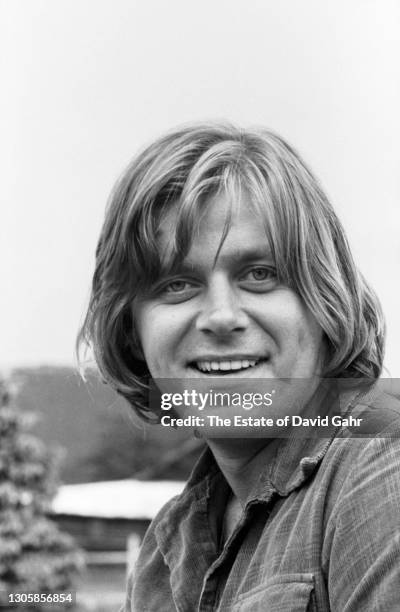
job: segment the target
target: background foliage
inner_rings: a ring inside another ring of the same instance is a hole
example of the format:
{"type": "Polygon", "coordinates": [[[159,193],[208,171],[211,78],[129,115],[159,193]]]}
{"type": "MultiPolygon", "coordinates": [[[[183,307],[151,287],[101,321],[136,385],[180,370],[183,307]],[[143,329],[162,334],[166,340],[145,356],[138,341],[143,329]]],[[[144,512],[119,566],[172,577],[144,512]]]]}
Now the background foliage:
{"type": "Polygon", "coordinates": [[[38,417],[32,431],[47,444],[56,444],[64,450],[61,468],[61,477],[64,483],[75,483],[128,478],[186,480],[203,447],[202,442],[183,432],[169,428],[146,425],[135,416],[131,407],[100,380],[94,372],[88,374],[87,382],[83,381],[73,367],[40,367],[15,370],[14,375],[20,386],[18,402],[22,410],[35,413],[38,417]]]}
{"type": "MultiPolygon", "coordinates": [[[[30,433],[32,417],[19,411],[9,385],[1,380],[0,385],[0,597],[0,605],[7,607],[8,593],[20,591],[42,593],[74,590],[75,581],[83,567],[83,557],[70,536],[60,532],[56,525],[45,516],[58,487],[56,456],[35,436],[30,433]]],[[[29,609],[41,610],[40,605],[29,609]]],[[[52,609],[58,609],[53,604],[52,609]]]]}

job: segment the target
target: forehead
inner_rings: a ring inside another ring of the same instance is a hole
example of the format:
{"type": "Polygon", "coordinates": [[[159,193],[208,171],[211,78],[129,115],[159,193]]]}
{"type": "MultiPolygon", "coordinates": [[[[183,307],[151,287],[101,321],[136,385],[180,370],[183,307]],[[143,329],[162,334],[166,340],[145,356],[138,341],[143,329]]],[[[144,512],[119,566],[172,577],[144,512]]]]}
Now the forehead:
{"type": "MultiPolygon", "coordinates": [[[[263,216],[254,205],[248,195],[244,194],[233,198],[229,193],[219,193],[210,197],[203,202],[200,210],[198,210],[191,228],[191,236],[184,255],[177,264],[183,261],[194,263],[207,260],[224,262],[225,258],[234,259],[271,256],[271,253],[263,216]]],[[[165,214],[159,228],[159,243],[161,256],[165,263],[174,256],[174,246],[178,237],[181,212],[179,202],[175,202],[165,214]]]]}

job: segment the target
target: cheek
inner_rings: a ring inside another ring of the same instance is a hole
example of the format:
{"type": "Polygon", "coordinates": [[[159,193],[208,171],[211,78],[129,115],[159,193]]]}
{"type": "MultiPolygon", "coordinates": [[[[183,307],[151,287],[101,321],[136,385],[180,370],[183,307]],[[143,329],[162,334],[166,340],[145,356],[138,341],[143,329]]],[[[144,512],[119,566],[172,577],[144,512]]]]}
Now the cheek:
{"type": "Polygon", "coordinates": [[[304,321],[304,320],[299,323],[298,334],[298,343],[301,348],[314,347],[319,347],[321,343],[322,339],[322,331],[318,325],[312,320],[304,321]]]}
{"type": "Polygon", "coordinates": [[[136,304],[132,312],[136,332],[141,350],[143,354],[142,356],[148,364],[151,358],[150,351],[150,347],[154,345],[155,336],[158,334],[154,324],[156,320],[153,316],[153,309],[147,304],[141,304],[136,304]]]}
{"type": "Polygon", "coordinates": [[[297,353],[299,360],[303,365],[305,367],[314,373],[321,374],[323,367],[324,359],[323,338],[323,334],[322,330],[311,315],[307,315],[307,320],[303,320],[303,325],[299,327],[297,353]]]}
{"type": "Polygon", "coordinates": [[[288,344],[292,347],[293,353],[300,353],[306,355],[311,355],[319,353],[323,337],[323,332],[319,325],[312,314],[304,305],[300,298],[291,290],[280,310],[281,316],[281,330],[288,344]]]}
{"type": "Polygon", "coordinates": [[[153,363],[159,362],[163,356],[168,356],[173,348],[179,333],[180,317],[170,309],[158,304],[145,304],[138,308],[136,312],[136,323],[138,334],[145,359],[149,366],[153,363]]]}

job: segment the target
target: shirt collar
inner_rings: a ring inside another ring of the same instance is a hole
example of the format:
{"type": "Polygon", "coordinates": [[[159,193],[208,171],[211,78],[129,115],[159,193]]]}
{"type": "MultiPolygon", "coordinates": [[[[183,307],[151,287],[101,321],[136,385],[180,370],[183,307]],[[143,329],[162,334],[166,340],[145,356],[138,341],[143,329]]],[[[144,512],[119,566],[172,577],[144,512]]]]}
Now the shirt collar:
{"type": "MultiPolygon", "coordinates": [[[[338,431],[341,427],[330,425],[324,431],[324,437],[317,436],[307,438],[296,435],[273,441],[276,451],[273,460],[265,467],[248,498],[247,503],[262,502],[269,502],[273,496],[286,497],[292,491],[302,486],[313,474],[321,462],[338,431]]],[[[182,517],[185,509],[206,504],[216,483],[225,483],[225,480],[216,462],[210,449],[206,448],[196,464],[188,481],[182,493],[168,509],[156,529],[156,538],[165,541],[171,541],[178,517],[182,517]]],[[[339,404],[339,410],[342,415],[348,414],[362,393],[351,389],[335,397],[339,404]]]]}

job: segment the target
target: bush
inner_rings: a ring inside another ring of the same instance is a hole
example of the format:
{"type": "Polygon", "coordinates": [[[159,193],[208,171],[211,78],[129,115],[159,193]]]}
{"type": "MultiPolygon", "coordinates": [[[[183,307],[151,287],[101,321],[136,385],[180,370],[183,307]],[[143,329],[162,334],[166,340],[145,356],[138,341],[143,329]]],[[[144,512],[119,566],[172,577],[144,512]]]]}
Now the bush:
{"type": "MultiPolygon", "coordinates": [[[[9,603],[9,594],[18,592],[41,593],[64,592],[75,590],[75,582],[83,568],[83,556],[70,536],[61,532],[57,527],[46,515],[58,487],[56,455],[39,440],[28,433],[32,420],[28,415],[19,413],[9,384],[0,379],[0,607],[14,610],[9,603]]],[[[49,604],[38,604],[28,608],[24,605],[23,610],[49,610],[49,604]]],[[[66,609],[66,605],[62,604],[59,609],[66,609]]],[[[56,610],[57,606],[52,604],[51,609],[56,610]]]]}

